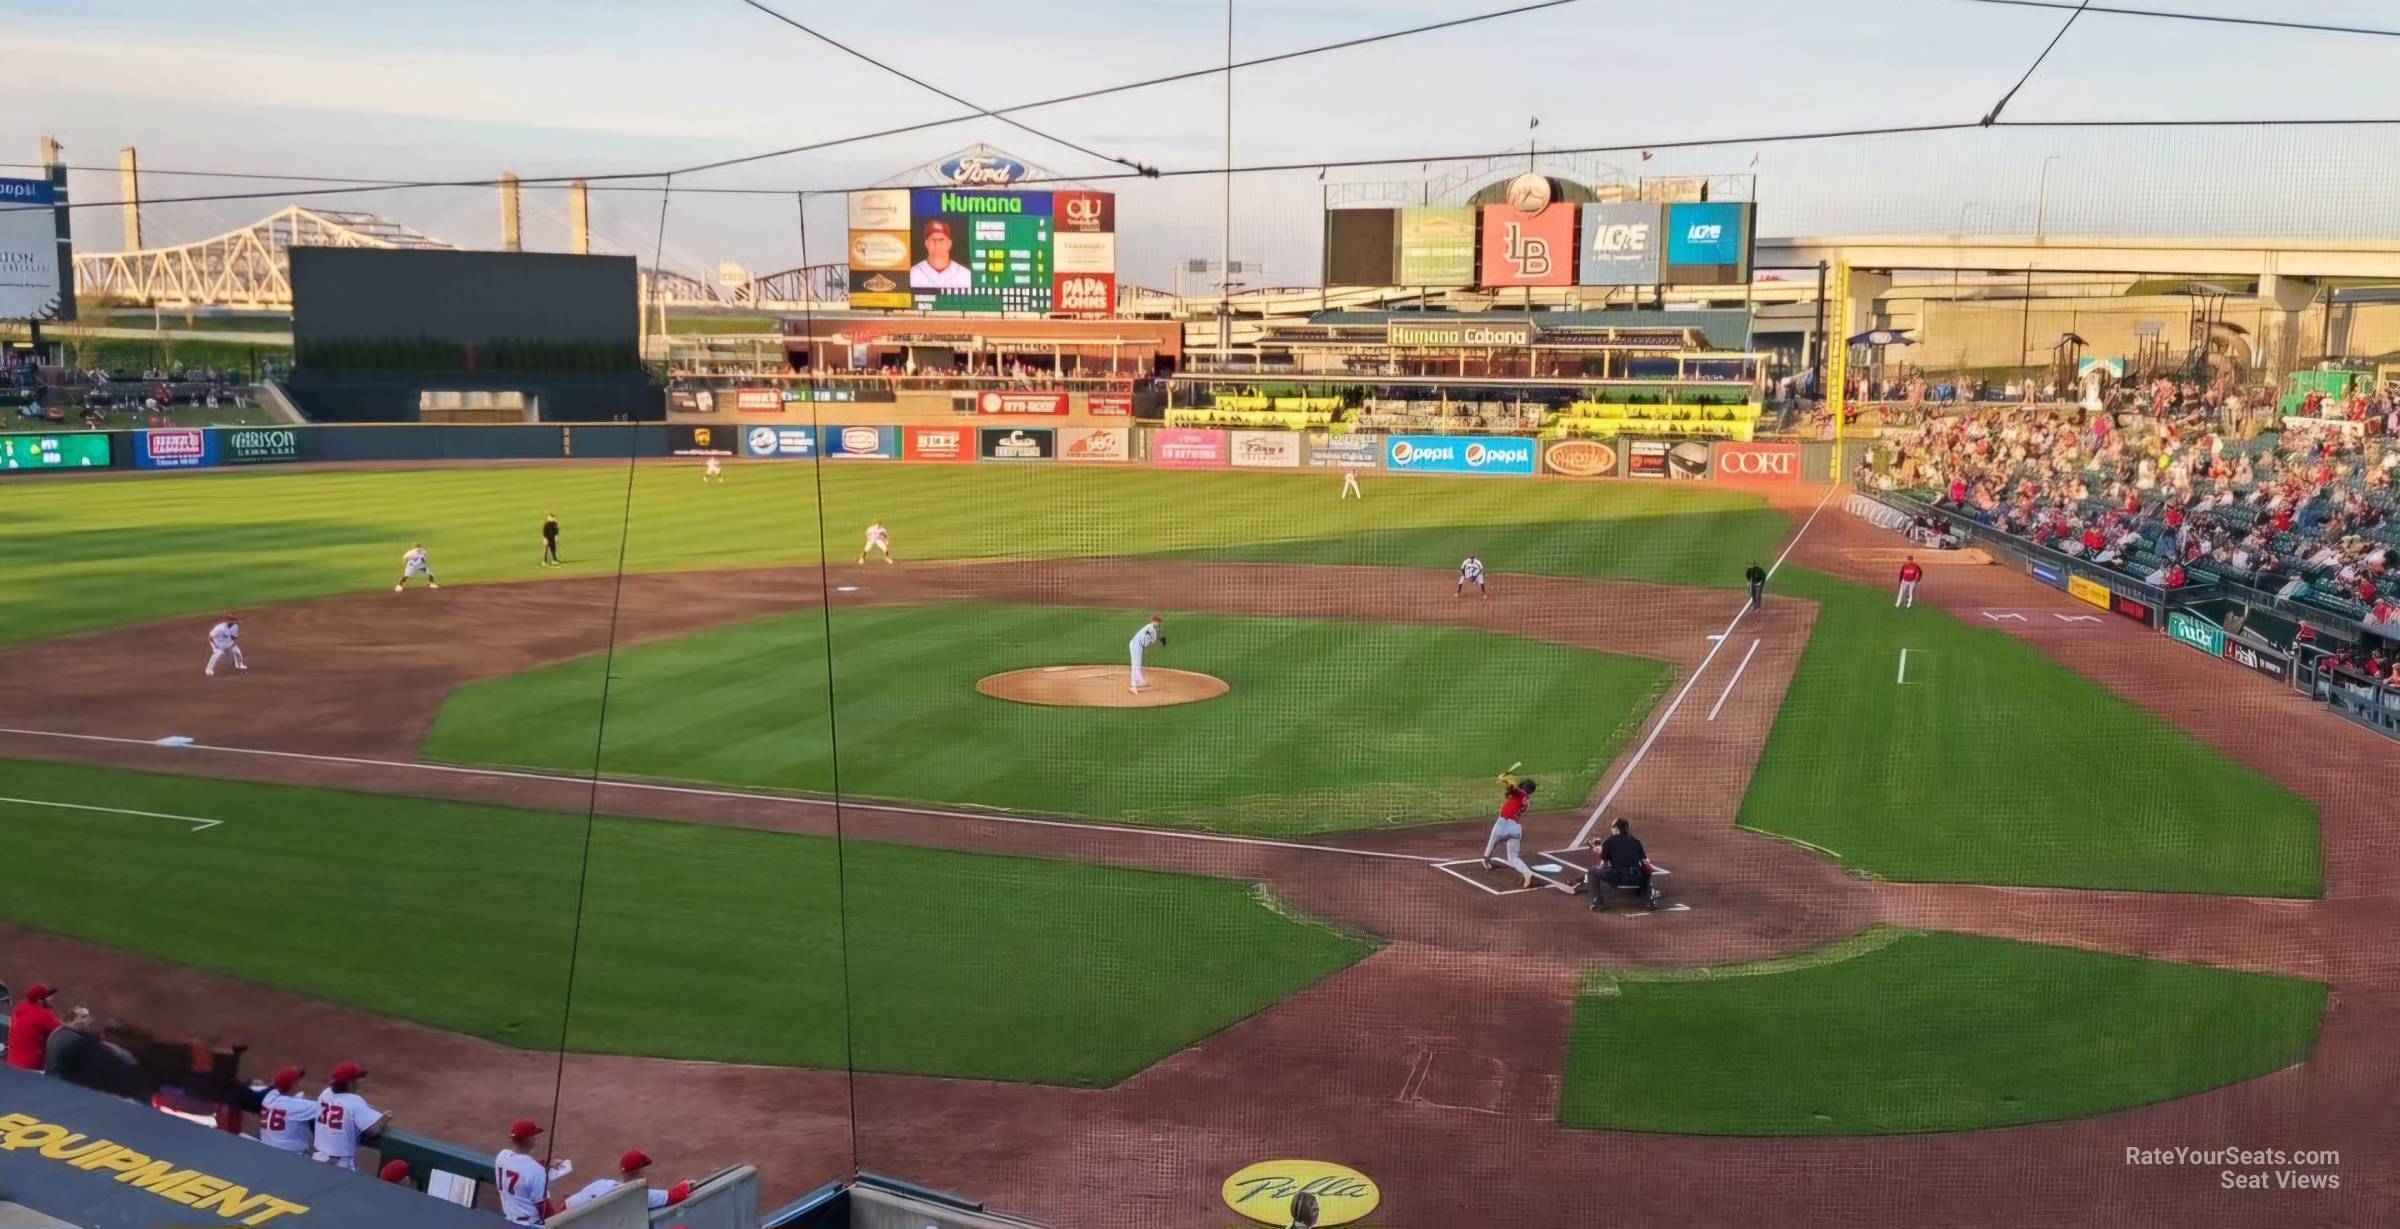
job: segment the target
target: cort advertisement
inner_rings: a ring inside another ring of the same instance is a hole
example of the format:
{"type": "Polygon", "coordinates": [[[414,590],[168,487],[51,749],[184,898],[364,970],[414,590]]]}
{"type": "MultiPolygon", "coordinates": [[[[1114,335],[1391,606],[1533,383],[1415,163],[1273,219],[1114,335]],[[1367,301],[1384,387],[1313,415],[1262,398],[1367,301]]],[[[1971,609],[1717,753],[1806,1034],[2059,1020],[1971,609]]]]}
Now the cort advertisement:
{"type": "Polygon", "coordinates": [[[1799,445],[1719,442],[1713,446],[1711,469],[1719,480],[1734,482],[1793,482],[1801,480],[1801,451],[1799,445]]]}
{"type": "Polygon", "coordinates": [[[136,468],[188,468],[212,465],[215,460],[213,440],[209,432],[199,429],[165,429],[140,432],[135,457],[136,468]]]}
{"type": "Polygon", "coordinates": [[[1378,470],[1382,468],[1385,445],[1382,435],[1357,433],[1338,435],[1320,433],[1311,436],[1307,461],[1308,467],[1362,470],[1378,470]]]}
{"type": "Polygon", "coordinates": [[[858,425],[845,426],[826,426],[821,428],[823,451],[827,459],[899,459],[901,448],[898,428],[858,425]]]}
{"type": "Polygon", "coordinates": [[[1230,458],[1232,466],[1248,468],[1299,468],[1302,450],[1302,439],[1297,433],[1284,431],[1232,431],[1230,435],[1230,458]]]}
{"type": "Polygon", "coordinates": [[[1058,460],[1070,462],[1124,462],[1130,459],[1131,430],[1127,428],[1063,428],[1059,430],[1058,460]]]}
{"type": "Polygon", "coordinates": [[[1551,473],[1568,477],[1591,478],[1614,476],[1619,471],[1616,449],[1608,442],[1583,439],[1567,439],[1552,442],[1544,450],[1543,459],[1545,468],[1551,473]]]}
{"type": "Polygon", "coordinates": [[[1226,432],[1218,430],[1179,428],[1153,430],[1150,440],[1150,459],[1157,468],[1184,469],[1222,468],[1228,465],[1228,441],[1226,432]]]}
{"type": "Polygon", "coordinates": [[[1055,457],[1056,436],[1053,428],[987,428],[979,428],[979,454],[983,459],[995,461],[1041,461],[1055,457]]]}
{"type": "Polygon", "coordinates": [[[1385,466],[1394,472],[1468,474],[1530,475],[1536,472],[1534,440],[1524,438],[1396,435],[1388,438],[1385,466]]]}
{"type": "Polygon", "coordinates": [[[965,429],[944,427],[913,427],[908,427],[905,445],[905,459],[914,462],[941,463],[967,463],[976,460],[972,442],[965,429]]]}
{"type": "Polygon", "coordinates": [[[765,459],[814,459],[817,455],[817,433],[813,426],[773,426],[761,425],[741,429],[742,456],[765,459]]]}

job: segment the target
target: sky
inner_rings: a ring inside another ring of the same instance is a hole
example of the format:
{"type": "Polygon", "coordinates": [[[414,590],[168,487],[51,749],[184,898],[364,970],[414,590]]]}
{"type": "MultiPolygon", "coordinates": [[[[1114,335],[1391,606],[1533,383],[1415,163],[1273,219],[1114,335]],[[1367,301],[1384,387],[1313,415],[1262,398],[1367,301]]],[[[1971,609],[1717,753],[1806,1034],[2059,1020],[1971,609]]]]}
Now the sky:
{"type": "MultiPolygon", "coordinates": [[[[1976,120],[2011,86],[2064,20],[2062,12],[1936,0],[1579,0],[1551,9],[1235,73],[1230,141],[1234,165],[1299,164],[1306,170],[1235,177],[1230,212],[1217,174],[1117,183],[1122,279],[1173,290],[1177,262],[1221,253],[1266,266],[1257,284],[1313,285],[1326,187],[1373,196],[1459,171],[1440,157],[1537,148],[1545,170],[1569,176],[1753,175],[1764,235],[1994,232],[2391,236],[2400,174],[2386,155],[2400,127],[2016,129],[1776,143],[1757,139],[1787,133],[1976,120]],[[1597,146],[1637,147],[1591,156],[1539,152],[1597,146]],[[1371,159],[1390,165],[1317,171],[1320,164],[1371,159]]],[[[45,131],[65,145],[77,202],[117,201],[116,151],[139,147],[145,200],[206,193],[273,192],[272,198],[147,206],[146,242],[181,242],[236,228],[294,201],[373,211],[463,247],[498,241],[497,193],[466,188],[309,197],[292,184],[165,174],[181,170],[417,179],[653,172],[959,115],[962,108],[730,0],[415,0],[405,5],[283,0],[203,7],[169,0],[0,0],[38,60],[72,68],[48,79],[23,63],[0,103],[0,158],[31,160],[45,131]]],[[[2400,119],[2400,40],[2088,15],[2080,20],[2006,110],[2010,120],[2400,119]]],[[[1227,4],[1222,0],[765,2],[986,108],[1225,62],[1227,4]]],[[[599,245],[708,277],[726,262],[756,273],[842,259],[841,204],[829,195],[800,213],[795,194],[873,185],[980,141],[1066,176],[1120,169],[987,118],[677,178],[663,217],[658,178],[594,195],[599,245]],[[767,196],[701,196],[700,186],[772,189],[767,196]]],[[[1223,167],[1228,143],[1224,74],[1029,112],[1019,118],[1084,145],[1177,172],[1223,167]]],[[[1232,0],[1233,53],[1252,57],[1507,7],[1511,0],[1232,0]]],[[[2400,12],[2361,0],[2272,5],[2277,17],[2400,29],[2400,12]]],[[[567,243],[563,193],[527,191],[526,245],[556,250],[567,243]]],[[[79,251],[121,247],[119,210],[91,207],[75,218],[79,251]]],[[[2252,15],[2261,9],[2233,0],[2155,0],[2174,11],[2252,15]]]]}

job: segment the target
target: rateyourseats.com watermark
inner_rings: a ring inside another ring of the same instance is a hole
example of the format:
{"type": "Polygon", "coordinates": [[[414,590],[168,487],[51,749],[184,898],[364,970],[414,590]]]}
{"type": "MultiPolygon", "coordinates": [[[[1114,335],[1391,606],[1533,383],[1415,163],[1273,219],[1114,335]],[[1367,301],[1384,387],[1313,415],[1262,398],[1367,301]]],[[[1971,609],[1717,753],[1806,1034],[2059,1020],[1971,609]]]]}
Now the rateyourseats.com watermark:
{"type": "Polygon", "coordinates": [[[2223,1190],[2294,1191],[2339,1191],[2341,1155],[2335,1150],[2166,1147],[2162,1148],[2125,1147],[2125,1163],[2130,1166],[2159,1166],[2184,1167],[2212,1171],[2216,1185],[2223,1190]]]}

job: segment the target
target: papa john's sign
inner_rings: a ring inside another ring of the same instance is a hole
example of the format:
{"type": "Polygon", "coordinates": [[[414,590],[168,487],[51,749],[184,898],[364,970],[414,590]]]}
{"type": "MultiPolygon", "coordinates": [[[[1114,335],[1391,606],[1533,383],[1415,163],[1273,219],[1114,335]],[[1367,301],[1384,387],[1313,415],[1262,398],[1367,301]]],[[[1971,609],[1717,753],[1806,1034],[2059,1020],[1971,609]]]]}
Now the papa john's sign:
{"type": "Polygon", "coordinates": [[[1720,481],[1739,483],[1775,483],[1804,481],[1800,446],[1792,444],[1772,444],[1719,442],[1713,445],[1711,472],[1720,481]]]}

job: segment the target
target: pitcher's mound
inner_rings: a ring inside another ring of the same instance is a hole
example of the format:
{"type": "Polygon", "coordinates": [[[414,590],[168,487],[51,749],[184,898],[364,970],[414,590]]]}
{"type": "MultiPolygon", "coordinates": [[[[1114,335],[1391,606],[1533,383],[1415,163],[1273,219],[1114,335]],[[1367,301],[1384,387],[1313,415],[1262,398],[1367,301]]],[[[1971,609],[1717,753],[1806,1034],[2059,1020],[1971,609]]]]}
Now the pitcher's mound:
{"type": "Polygon", "coordinates": [[[1011,671],[988,676],[976,683],[978,692],[1004,700],[1047,706],[1124,707],[1160,707],[1212,699],[1229,691],[1229,684],[1210,675],[1173,669],[1145,668],[1145,683],[1138,695],[1130,689],[1130,667],[1125,665],[1063,665],[1011,671]]]}

